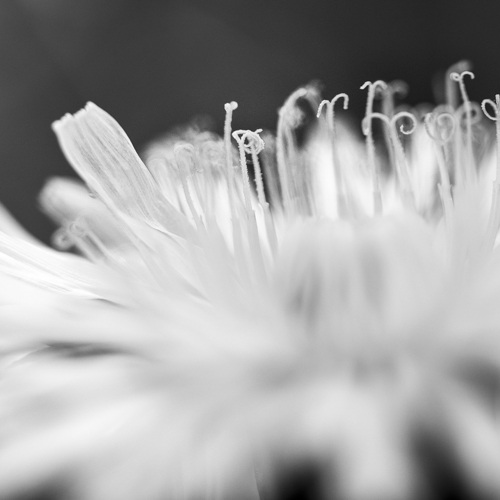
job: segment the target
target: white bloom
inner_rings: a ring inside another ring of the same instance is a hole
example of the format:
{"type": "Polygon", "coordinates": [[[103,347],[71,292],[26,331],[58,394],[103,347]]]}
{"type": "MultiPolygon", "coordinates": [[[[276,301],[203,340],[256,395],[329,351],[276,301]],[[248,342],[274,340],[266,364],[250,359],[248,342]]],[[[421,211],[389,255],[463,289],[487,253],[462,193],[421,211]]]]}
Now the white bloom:
{"type": "MultiPolygon", "coordinates": [[[[287,497],[286,482],[297,485],[292,474],[277,486],[283,471],[305,471],[310,463],[318,473],[317,494],[353,499],[406,499],[431,496],[437,486],[442,494],[466,485],[470,494],[500,495],[500,436],[498,388],[500,357],[500,261],[495,242],[500,220],[495,155],[486,153],[477,167],[476,123],[463,86],[464,73],[456,77],[465,102],[427,119],[429,137],[415,116],[386,105],[384,115],[373,111],[373,98],[391,94],[383,82],[364,84],[370,95],[363,129],[367,139],[367,151],[346,127],[334,125],[333,102],[326,105],[327,119],[316,122],[300,145],[297,133],[308,105],[316,111],[320,97],[314,87],[297,90],[281,109],[276,140],[267,135],[265,151],[258,131],[234,131],[238,154],[231,145],[231,116],[237,105],[226,104],[225,140],[205,132],[190,132],[150,147],[145,167],[118,123],[94,104],[53,124],[64,153],[91,192],[73,180],[52,179],[40,197],[44,210],[62,225],[54,240],[62,247],[75,247],[81,256],[53,251],[30,239],[5,214],[0,235],[0,353],[0,498],[6,498],[60,484],[64,498],[106,500],[287,497]],[[391,148],[385,165],[375,148],[372,127],[380,120],[391,148]],[[402,130],[414,133],[405,149],[398,134],[400,119],[409,121],[402,130]],[[430,465],[455,467],[453,477],[429,471],[430,465]]],[[[499,103],[488,102],[491,119],[499,112],[499,103]]],[[[489,136],[483,129],[479,145],[489,136]]]]}

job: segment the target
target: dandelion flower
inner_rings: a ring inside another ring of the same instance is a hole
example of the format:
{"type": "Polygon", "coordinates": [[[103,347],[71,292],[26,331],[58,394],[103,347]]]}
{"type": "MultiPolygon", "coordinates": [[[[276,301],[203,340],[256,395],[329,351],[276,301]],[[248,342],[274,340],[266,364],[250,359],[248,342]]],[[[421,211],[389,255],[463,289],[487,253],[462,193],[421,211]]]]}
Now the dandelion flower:
{"type": "Polygon", "coordinates": [[[53,239],[60,251],[47,248],[26,234],[7,214],[0,214],[0,271],[2,275],[0,321],[0,498],[16,498],[46,489],[77,500],[343,498],[357,500],[432,498],[495,498],[500,496],[500,260],[496,243],[500,220],[500,97],[482,102],[483,112],[497,124],[497,153],[480,107],[468,100],[465,83],[473,75],[463,63],[449,72],[448,102],[426,115],[394,106],[394,96],[405,89],[400,83],[366,82],[367,106],[362,126],[365,144],[335,116],[336,106],[349,106],[346,93],[324,102],[313,85],[297,89],[280,109],[276,136],[257,130],[231,130],[235,103],[227,103],[224,137],[193,127],[151,144],[142,162],[119,123],[91,102],[75,115],[67,115],[53,125],[63,153],[84,182],[52,178],[41,193],[40,205],[60,226],[53,239]]]}

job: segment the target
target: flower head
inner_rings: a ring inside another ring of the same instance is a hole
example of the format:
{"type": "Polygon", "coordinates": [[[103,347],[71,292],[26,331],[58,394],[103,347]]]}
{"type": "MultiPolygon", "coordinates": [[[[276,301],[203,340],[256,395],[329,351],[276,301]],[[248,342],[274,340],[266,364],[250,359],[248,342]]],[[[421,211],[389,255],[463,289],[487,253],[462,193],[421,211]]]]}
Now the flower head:
{"type": "MultiPolygon", "coordinates": [[[[499,178],[500,153],[491,152],[489,134],[464,88],[468,69],[451,75],[462,99],[423,118],[407,110],[398,110],[392,101],[402,84],[366,83],[368,102],[362,127],[367,147],[334,115],[335,102],[346,94],[321,102],[317,88],[309,85],[294,92],[280,111],[276,138],[258,131],[230,129],[236,103],[227,103],[224,138],[194,128],[151,145],[142,162],[119,124],[94,104],[53,124],[63,152],[86,185],[63,179],[50,180],[40,198],[43,209],[61,225],[53,240],[60,248],[76,250],[73,254],[57,252],[30,240],[5,217],[0,238],[0,271],[3,278],[0,349],[0,494],[9,497],[52,484],[63,484],[66,497],[82,499],[227,498],[281,498],[297,483],[282,471],[307,470],[306,463],[317,473],[316,494],[353,499],[408,499],[448,493],[465,485],[471,495],[500,495],[500,458],[497,384],[500,372],[500,265],[495,244],[500,223],[499,178]],[[430,473],[429,464],[453,467],[455,484],[444,474],[430,473]],[[374,127],[381,125],[388,149],[384,155],[374,139],[374,127]],[[382,96],[383,112],[373,111],[382,96]],[[305,125],[306,114],[319,117],[305,125]]],[[[482,104],[487,117],[500,123],[498,98],[482,104]]]]}

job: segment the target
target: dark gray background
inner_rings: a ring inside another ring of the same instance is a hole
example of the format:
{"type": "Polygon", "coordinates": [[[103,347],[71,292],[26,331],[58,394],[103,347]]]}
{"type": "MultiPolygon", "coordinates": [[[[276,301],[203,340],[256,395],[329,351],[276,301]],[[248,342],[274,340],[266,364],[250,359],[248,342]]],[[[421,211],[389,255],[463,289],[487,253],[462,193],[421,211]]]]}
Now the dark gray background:
{"type": "Polygon", "coordinates": [[[239,128],[274,128],[277,109],[289,93],[302,84],[318,78],[325,86],[325,97],[344,91],[350,94],[353,113],[361,117],[366,93],[358,90],[364,80],[404,78],[410,85],[409,103],[433,100],[432,79],[436,73],[461,58],[472,59],[477,78],[468,85],[472,99],[492,98],[500,89],[500,65],[497,58],[500,45],[500,2],[496,0],[461,1],[371,0],[279,0],[4,0],[0,2],[0,199],[30,231],[47,241],[53,227],[37,209],[36,196],[49,175],[71,175],[50,128],[51,122],[92,100],[117,118],[138,148],[159,133],[198,114],[211,114],[220,132],[223,119],[223,104],[231,99],[240,102],[234,125],[239,128]]]}

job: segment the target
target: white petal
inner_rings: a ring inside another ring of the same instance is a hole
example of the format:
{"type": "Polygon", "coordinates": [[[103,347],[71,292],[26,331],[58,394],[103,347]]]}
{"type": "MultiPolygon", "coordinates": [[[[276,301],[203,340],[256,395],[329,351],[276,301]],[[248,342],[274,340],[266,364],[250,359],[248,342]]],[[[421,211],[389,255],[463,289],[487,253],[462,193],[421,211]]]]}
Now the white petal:
{"type": "Polygon", "coordinates": [[[82,178],[109,208],[115,208],[152,226],[166,230],[182,236],[189,234],[190,226],[186,218],[164,197],[149,171],[140,159],[122,128],[112,117],[92,103],[88,103],[85,109],[80,111],[73,116],[67,115],[53,125],[62,149],[68,160],[82,178]]]}

